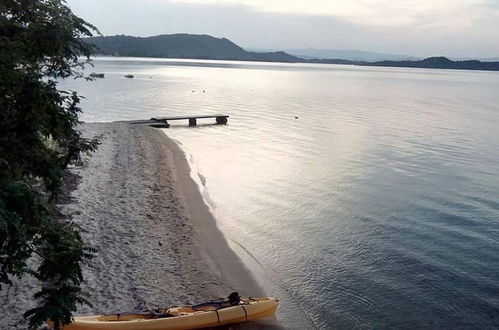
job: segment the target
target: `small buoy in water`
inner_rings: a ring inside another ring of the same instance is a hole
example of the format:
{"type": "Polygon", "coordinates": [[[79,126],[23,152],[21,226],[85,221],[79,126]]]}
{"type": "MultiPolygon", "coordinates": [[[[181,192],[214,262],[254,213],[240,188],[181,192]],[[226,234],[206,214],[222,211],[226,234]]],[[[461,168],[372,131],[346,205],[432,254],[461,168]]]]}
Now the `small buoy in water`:
{"type": "Polygon", "coordinates": [[[192,93],[196,92],[194,91],[193,89],[192,93]]]}
{"type": "Polygon", "coordinates": [[[203,90],[203,93],[205,93],[205,90],[203,90]]]}
{"type": "Polygon", "coordinates": [[[293,117],[296,119],[298,119],[298,116],[293,117]]]}

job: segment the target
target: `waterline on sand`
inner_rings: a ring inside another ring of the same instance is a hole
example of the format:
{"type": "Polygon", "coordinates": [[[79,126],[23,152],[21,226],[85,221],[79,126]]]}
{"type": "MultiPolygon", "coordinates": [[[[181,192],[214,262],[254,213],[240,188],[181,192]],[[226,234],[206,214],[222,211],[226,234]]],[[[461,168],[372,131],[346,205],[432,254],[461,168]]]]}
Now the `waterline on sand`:
{"type": "MultiPolygon", "coordinates": [[[[83,269],[85,281],[83,289],[91,294],[92,307],[80,306],[76,314],[97,314],[144,310],[161,307],[191,304],[226,296],[235,288],[244,296],[264,295],[261,288],[229,247],[224,237],[215,225],[215,221],[208,207],[203,201],[197,185],[191,178],[188,163],[179,147],[159,130],[120,123],[94,123],[81,126],[87,137],[103,133],[105,139],[85,166],[72,170],[82,178],[77,188],[71,192],[72,202],[61,207],[63,213],[71,218],[81,229],[82,238],[87,245],[98,250],[90,264],[83,269]]],[[[26,329],[21,313],[34,306],[32,296],[38,289],[38,283],[32,278],[26,277],[10,286],[4,286],[0,293],[0,329],[26,329]]],[[[277,327],[275,320],[244,324],[242,328],[267,327],[277,327]]]]}

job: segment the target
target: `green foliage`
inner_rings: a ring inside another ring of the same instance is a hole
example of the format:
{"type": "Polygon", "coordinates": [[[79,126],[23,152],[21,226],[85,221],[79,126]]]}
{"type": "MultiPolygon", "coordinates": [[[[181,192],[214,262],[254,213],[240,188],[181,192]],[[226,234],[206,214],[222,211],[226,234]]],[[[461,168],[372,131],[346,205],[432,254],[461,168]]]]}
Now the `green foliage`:
{"type": "Polygon", "coordinates": [[[260,53],[254,52],[248,52],[228,39],[222,38],[217,38],[207,35],[183,34],[173,34],[169,35],[161,35],[149,37],[137,37],[121,35],[104,37],[102,36],[87,38],[85,41],[98,47],[97,53],[105,55],[132,56],[174,58],[215,59],[256,61],[279,62],[303,62],[304,60],[300,58],[281,51],[260,53]]]}
{"type": "Polygon", "coordinates": [[[81,75],[79,70],[86,63],[79,61],[80,55],[87,58],[93,53],[93,47],[82,42],[81,38],[91,36],[96,28],[74,15],[63,0],[1,0],[0,5],[0,286],[11,283],[12,277],[20,277],[28,273],[40,281],[43,289],[34,296],[39,303],[38,307],[26,313],[33,328],[50,318],[55,322],[56,328],[71,321],[71,316],[78,303],[88,303],[80,289],[82,280],[81,265],[91,257],[91,251],[85,247],[75,225],[63,221],[56,216],[55,202],[61,185],[63,171],[68,165],[80,162],[85,154],[95,150],[99,142],[98,138],[85,139],[77,128],[80,110],[78,94],[58,90],[55,79],[81,75]]]}

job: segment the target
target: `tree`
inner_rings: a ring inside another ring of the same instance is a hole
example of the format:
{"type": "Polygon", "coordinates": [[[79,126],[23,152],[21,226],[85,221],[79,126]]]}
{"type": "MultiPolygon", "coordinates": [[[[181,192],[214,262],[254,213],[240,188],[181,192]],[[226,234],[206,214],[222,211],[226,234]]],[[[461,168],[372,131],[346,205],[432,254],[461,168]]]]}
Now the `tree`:
{"type": "Polygon", "coordinates": [[[85,154],[96,150],[99,138],[86,139],[78,129],[80,108],[78,94],[58,90],[56,79],[73,76],[81,77],[81,69],[85,63],[79,60],[80,56],[88,58],[93,52],[93,47],[82,41],[81,37],[92,36],[92,31],[98,32],[95,27],[74,15],[63,0],[0,0],[0,285],[8,285],[14,277],[30,274],[40,281],[42,289],[34,295],[39,305],[25,314],[30,320],[30,327],[35,328],[48,319],[54,320],[55,329],[69,323],[77,304],[88,303],[79,286],[83,280],[81,267],[93,254],[84,244],[76,226],[57,217],[55,204],[61,185],[63,171],[71,164],[80,162],[85,154]]]}

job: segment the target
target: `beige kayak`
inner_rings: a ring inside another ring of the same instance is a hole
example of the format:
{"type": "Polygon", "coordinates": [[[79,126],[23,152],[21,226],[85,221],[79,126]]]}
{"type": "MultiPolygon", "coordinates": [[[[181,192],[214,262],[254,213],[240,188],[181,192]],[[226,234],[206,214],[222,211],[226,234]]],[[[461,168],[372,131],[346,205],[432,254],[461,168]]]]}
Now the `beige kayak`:
{"type": "Polygon", "coordinates": [[[140,330],[163,330],[186,329],[195,329],[256,320],[274,315],[278,305],[278,299],[268,297],[266,298],[251,298],[243,299],[236,305],[226,307],[216,302],[212,302],[189,307],[180,307],[164,310],[163,314],[152,313],[128,313],[88,316],[76,316],[73,322],[62,329],[67,330],[98,330],[102,329],[111,330],[125,330],[129,329],[140,330]]]}

